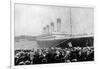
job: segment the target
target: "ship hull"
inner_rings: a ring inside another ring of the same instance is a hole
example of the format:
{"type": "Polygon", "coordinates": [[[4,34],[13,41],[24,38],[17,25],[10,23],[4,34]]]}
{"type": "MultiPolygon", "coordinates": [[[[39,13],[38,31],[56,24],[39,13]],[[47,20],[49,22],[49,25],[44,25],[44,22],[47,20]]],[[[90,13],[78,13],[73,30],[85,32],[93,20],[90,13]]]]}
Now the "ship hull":
{"type": "Polygon", "coordinates": [[[94,38],[90,36],[91,37],[79,37],[69,38],[65,38],[61,39],[63,38],[59,39],[43,39],[37,40],[37,44],[38,43],[40,48],[44,48],[53,47],[65,47],[63,48],[68,47],[68,42],[71,42],[73,46],[81,46],[82,47],[87,45],[88,43],[88,46],[93,46],[93,40],[94,38]]]}
{"type": "Polygon", "coordinates": [[[38,43],[40,48],[46,48],[51,47],[55,47],[62,42],[66,40],[64,39],[60,39],[58,40],[44,40],[46,41],[42,40],[44,41],[38,40],[37,43],[38,43]]]}

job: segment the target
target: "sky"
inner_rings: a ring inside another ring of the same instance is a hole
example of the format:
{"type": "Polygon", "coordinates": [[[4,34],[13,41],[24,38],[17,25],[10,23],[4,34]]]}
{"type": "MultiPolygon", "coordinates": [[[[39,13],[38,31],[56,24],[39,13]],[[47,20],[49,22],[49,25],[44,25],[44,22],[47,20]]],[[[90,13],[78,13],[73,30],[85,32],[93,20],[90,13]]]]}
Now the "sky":
{"type": "Polygon", "coordinates": [[[72,33],[73,35],[84,34],[92,34],[93,36],[94,32],[94,13],[93,8],[73,8],[71,9],[71,13],[72,21],[71,19],[72,25],[72,33]]]}
{"type": "MultiPolygon", "coordinates": [[[[61,18],[62,25],[61,30],[62,28],[62,32],[67,32],[69,34],[71,33],[70,22],[70,18],[71,18],[72,26],[73,26],[72,29],[73,30],[72,33],[75,34],[86,33],[90,32],[89,33],[93,32],[93,9],[83,8],[71,8],[71,16],[70,15],[70,9],[69,7],[65,7],[51,6],[37,5],[33,5],[19,4],[15,4],[15,36],[25,35],[29,35],[34,36],[42,34],[43,27],[45,27],[45,26],[50,24],[52,22],[56,23],[57,18],[61,18]]],[[[55,30],[57,29],[56,27],[55,30]]]]}
{"type": "Polygon", "coordinates": [[[56,22],[57,17],[58,18],[62,18],[62,22],[66,22],[66,18],[67,20],[68,22],[69,15],[68,17],[69,13],[68,15],[69,10],[68,9],[70,8],[67,8],[67,9],[63,7],[47,6],[33,5],[27,5],[19,4],[15,4],[15,34],[16,36],[21,35],[34,35],[32,36],[37,35],[38,35],[42,33],[42,28],[48,24],[52,22],[56,22]],[[68,18],[65,17],[67,16],[68,18]]]}

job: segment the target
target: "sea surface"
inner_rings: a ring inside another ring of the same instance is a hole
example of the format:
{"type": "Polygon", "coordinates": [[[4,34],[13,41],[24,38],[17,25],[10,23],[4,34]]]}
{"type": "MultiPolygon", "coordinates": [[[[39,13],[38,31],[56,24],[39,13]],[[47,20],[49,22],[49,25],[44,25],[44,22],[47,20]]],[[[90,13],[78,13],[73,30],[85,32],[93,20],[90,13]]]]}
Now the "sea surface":
{"type": "Polygon", "coordinates": [[[22,49],[34,49],[32,48],[36,49],[40,47],[39,46],[37,42],[37,41],[34,40],[32,41],[27,40],[23,39],[24,40],[15,41],[14,44],[14,48],[15,50],[22,49]]]}

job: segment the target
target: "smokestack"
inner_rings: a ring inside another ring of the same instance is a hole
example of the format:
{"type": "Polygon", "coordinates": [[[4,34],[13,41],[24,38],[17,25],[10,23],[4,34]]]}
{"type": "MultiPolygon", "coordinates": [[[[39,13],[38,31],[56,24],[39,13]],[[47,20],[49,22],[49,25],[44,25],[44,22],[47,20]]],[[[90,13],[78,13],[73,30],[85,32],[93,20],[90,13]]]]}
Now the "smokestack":
{"type": "Polygon", "coordinates": [[[57,18],[57,32],[61,32],[61,19],[59,18],[57,18]]]}
{"type": "Polygon", "coordinates": [[[47,32],[48,34],[50,29],[48,28],[50,28],[49,25],[45,26],[47,27],[47,32]]]}
{"type": "Polygon", "coordinates": [[[54,24],[55,23],[51,22],[51,33],[54,32],[54,24]]]}
{"type": "Polygon", "coordinates": [[[43,33],[46,34],[46,27],[43,28],[43,33]]]}

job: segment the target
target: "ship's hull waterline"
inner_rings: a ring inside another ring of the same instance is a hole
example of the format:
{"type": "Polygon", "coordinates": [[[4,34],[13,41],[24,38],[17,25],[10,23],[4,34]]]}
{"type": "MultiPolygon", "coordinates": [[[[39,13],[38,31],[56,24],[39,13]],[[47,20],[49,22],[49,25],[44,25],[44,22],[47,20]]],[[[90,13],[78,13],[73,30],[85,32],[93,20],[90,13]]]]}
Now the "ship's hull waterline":
{"type": "MultiPolygon", "coordinates": [[[[70,38],[66,38],[52,39],[37,39],[37,43],[38,43],[40,48],[44,48],[53,47],[58,47],[58,45],[62,44],[60,43],[66,43],[66,46],[67,48],[68,46],[67,42],[68,44],[68,42],[72,42],[72,44],[78,41],[79,42],[80,40],[80,44],[82,44],[84,44],[85,45],[88,40],[89,43],[89,45],[91,40],[93,43],[93,36],[85,36],[83,37],[76,37],[70,38]],[[85,41],[84,43],[83,42],[83,38],[85,41]]],[[[65,45],[65,44],[64,44],[64,45],[65,45]]]]}
{"type": "Polygon", "coordinates": [[[45,48],[54,47],[58,45],[60,43],[68,39],[60,39],[58,40],[44,40],[46,41],[42,40],[44,41],[38,40],[37,41],[38,45],[39,43],[40,48],[45,48]]]}

